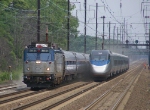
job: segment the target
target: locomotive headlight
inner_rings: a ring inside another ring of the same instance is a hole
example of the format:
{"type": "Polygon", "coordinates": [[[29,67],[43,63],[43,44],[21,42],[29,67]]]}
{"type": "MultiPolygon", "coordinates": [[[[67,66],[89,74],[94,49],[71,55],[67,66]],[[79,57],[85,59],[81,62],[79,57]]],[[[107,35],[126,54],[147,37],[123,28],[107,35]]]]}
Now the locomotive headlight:
{"type": "Polygon", "coordinates": [[[36,62],[37,64],[41,63],[41,61],[37,60],[36,62]]]}
{"type": "Polygon", "coordinates": [[[51,68],[47,68],[47,71],[51,70],[49,69],[51,68]]]}
{"type": "Polygon", "coordinates": [[[27,70],[29,71],[30,70],[28,66],[27,70]]]}

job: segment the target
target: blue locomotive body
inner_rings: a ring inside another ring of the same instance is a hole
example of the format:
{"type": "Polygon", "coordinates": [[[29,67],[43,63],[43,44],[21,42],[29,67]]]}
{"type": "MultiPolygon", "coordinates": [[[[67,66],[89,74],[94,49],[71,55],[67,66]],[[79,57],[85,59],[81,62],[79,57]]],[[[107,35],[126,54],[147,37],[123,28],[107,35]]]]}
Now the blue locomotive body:
{"type": "Polygon", "coordinates": [[[115,53],[110,52],[112,51],[106,50],[92,50],[90,54],[90,71],[92,75],[95,79],[98,78],[103,78],[105,79],[114,75],[115,74],[122,72],[129,69],[129,58],[127,56],[115,53]]]}

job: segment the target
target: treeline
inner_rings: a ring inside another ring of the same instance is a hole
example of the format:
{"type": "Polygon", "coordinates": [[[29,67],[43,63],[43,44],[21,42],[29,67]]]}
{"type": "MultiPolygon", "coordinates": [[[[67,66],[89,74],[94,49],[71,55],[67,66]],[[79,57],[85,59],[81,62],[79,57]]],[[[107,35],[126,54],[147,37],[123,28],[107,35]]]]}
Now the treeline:
{"type": "MultiPolygon", "coordinates": [[[[21,68],[22,64],[23,50],[25,46],[30,44],[33,41],[37,41],[37,0],[0,0],[0,54],[0,71],[7,71],[9,66],[13,69],[21,68]]],[[[53,43],[57,43],[62,49],[66,50],[67,48],[67,35],[68,29],[67,31],[68,8],[68,4],[67,0],[40,0],[40,41],[45,41],[45,35],[48,27],[48,31],[49,41],[53,43]]],[[[71,51],[84,52],[84,35],[77,36],[80,34],[77,30],[79,23],[78,18],[74,17],[76,16],[71,15],[71,11],[76,7],[72,4],[70,4],[70,11],[69,15],[70,21],[70,49],[71,51]]],[[[86,39],[86,52],[89,53],[91,49],[95,49],[95,37],[93,36],[88,36],[87,34],[86,39]]],[[[98,37],[97,44],[98,49],[101,49],[102,39],[98,37]]],[[[105,46],[105,49],[108,49],[108,46],[105,46]]],[[[106,43],[109,40],[105,40],[106,43]]]]}
{"type": "MultiPolygon", "coordinates": [[[[25,46],[30,44],[33,41],[37,41],[37,0],[0,0],[0,52],[0,71],[7,71],[9,66],[11,66],[13,70],[14,69],[15,69],[22,66],[22,62],[23,50],[25,46]]],[[[49,41],[58,43],[61,47],[66,48],[67,24],[68,10],[67,12],[68,6],[68,4],[66,0],[40,0],[41,7],[40,10],[41,11],[40,16],[40,40],[42,41],[46,40],[45,39],[46,30],[48,27],[49,41]]],[[[71,15],[71,12],[70,14],[70,35],[73,34],[77,34],[78,20],[77,18],[71,15]]],[[[70,5],[70,11],[74,9],[74,5],[70,5]]]]}
{"type": "MultiPolygon", "coordinates": [[[[73,51],[80,52],[84,52],[84,46],[86,45],[86,53],[90,53],[92,49],[93,50],[96,49],[96,38],[97,37],[93,36],[86,35],[86,44],[85,43],[85,36],[83,35],[78,36],[80,37],[71,36],[70,39],[70,50],[73,51]]],[[[113,44],[118,44],[116,43],[120,44],[121,42],[122,41],[118,40],[118,43],[116,39],[112,40],[114,39],[104,39],[104,42],[103,49],[108,49],[114,51],[112,52],[122,53],[122,46],[113,45],[115,46],[112,45],[113,44]],[[110,43],[111,45],[109,45],[110,43]]],[[[97,40],[97,49],[102,49],[102,45],[103,41],[102,37],[98,37],[97,40]]]]}

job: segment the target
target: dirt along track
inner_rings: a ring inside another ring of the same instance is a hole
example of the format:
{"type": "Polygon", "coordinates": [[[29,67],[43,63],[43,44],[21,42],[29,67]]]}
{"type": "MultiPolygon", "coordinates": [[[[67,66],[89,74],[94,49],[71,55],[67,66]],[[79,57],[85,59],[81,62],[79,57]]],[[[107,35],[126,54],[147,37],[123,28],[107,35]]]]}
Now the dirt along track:
{"type": "Polygon", "coordinates": [[[114,110],[118,109],[119,110],[123,110],[124,106],[123,107],[124,103],[122,101],[124,98],[125,94],[127,94],[133,84],[133,83],[140,74],[142,72],[138,72],[143,68],[141,66],[137,66],[134,70],[130,71],[127,76],[119,80],[117,84],[113,86],[103,94],[99,97],[91,104],[84,109],[87,110],[114,110]]]}
{"type": "MultiPolygon", "coordinates": [[[[50,90],[43,90],[43,92],[37,91],[31,91],[25,92],[18,96],[22,98],[13,100],[12,99],[17,96],[13,95],[5,98],[2,98],[0,101],[4,101],[5,102],[0,104],[0,109],[19,109],[17,110],[24,109],[29,110],[34,109],[39,110],[43,109],[59,110],[57,109],[64,110],[85,110],[93,103],[97,101],[94,101],[106,94],[107,91],[110,91],[110,88],[115,88],[111,90],[114,92],[110,92],[114,98],[112,99],[118,99],[114,101],[113,101],[108,98],[109,97],[105,98],[110,102],[105,105],[103,105],[103,107],[108,106],[108,108],[113,108],[117,109],[117,107],[119,107],[124,108],[128,100],[132,90],[138,79],[141,71],[143,69],[143,65],[141,61],[135,64],[131,65],[129,70],[125,73],[110,80],[106,82],[99,82],[81,81],[50,90]],[[31,93],[33,95],[26,95],[24,94],[29,94],[31,93]],[[9,102],[3,100],[10,100],[9,102]],[[114,87],[116,86],[115,85],[121,85],[119,86],[114,87]],[[127,94],[125,94],[124,90],[125,90],[127,94]],[[124,96],[125,100],[122,99],[124,96]],[[117,105],[118,106],[113,106],[113,105],[117,105]],[[126,91],[130,90],[130,92],[126,91]],[[117,98],[114,97],[116,96],[117,98]],[[117,103],[120,102],[122,103],[117,103]]],[[[99,109],[99,108],[98,106],[97,109],[99,109]]],[[[104,109],[102,108],[100,108],[100,109],[104,109]]]]}
{"type": "MultiPolygon", "coordinates": [[[[96,88],[96,89],[91,90],[91,92],[82,96],[83,97],[79,98],[73,102],[71,102],[68,104],[64,105],[64,107],[60,108],[56,108],[56,110],[58,109],[61,110],[84,110],[90,105],[96,101],[94,100],[96,100],[103,95],[111,88],[118,83],[119,80],[123,79],[129,74],[130,74],[129,72],[135,68],[135,67],[140,66],[141,70],[136,73],[135,74],[138,74],[137,78],[134,78],[134,81],[132,82],[132,86],[129,84],[131,88],[130,87],[128,92],[125,92],[128,94],[124,94],[124,98],[122,99],[126,99],[121,101],[121,104],[123,104],[122,109],[126,110],[149,110],[150,106],[150,80],[148,80],[148,75],[150,79],[150,70],[149,73],[144,71],[148,71],[145,69],[141,72],[141,71],[144,67],[143,65],[143,61],[139,61],[134,64],[131,65],[129,70],[125,73],[117,77],[116,77],[105,83],[101,86],[96,88]],[[134,90],[137,89],[136,92],[136,94],[134,90]],[[143,93],[143,94],[140,92],[141,90],[143,93]],[[145,80],[146,78],[146,82],[145,80]],[[137,103],[138,101],[138,105],[137,103]],[[132,106],[132,109],[131,108],[132,106]]],[[[109,106],[109,103],[108,101],[108,105],[106,103],[106,106],[108,106],[111,108],[109,109],[113,109],[114,106],[109,106]]],[[[97,108],[96,110],[108,110],[100,108],[102,109],[97,108]]],[[[122,86],[116,91],[121,91],[122,87],[122,86]]],[[[117,104],[117,101],[114,101],[114,104],[117,104]]],[[[134,77],[134,76],[135,75],[131,76],[134,77]]],[[[136,69],[134,70],[136,71],[136,69]]],[[[132,73],[134,74],[134,72],[132,73]]],[[[124,88],[124,85],[123,86],[124,88]]]]}

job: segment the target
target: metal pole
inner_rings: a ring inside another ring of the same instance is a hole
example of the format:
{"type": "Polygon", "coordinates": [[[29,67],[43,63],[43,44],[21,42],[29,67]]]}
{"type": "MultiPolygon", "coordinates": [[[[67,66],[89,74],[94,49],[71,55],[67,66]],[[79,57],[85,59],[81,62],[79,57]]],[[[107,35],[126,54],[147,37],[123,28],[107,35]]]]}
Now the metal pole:
{"type": "Polygon", "coordinates": [[[125,31],[126,27],[125,18],[124,19],[124,40],[127,40],[126,37],[125,31]]]}
{"type": "MultiPolygon", "coordinates": [[[[122,44],[123,44],[123,24],[122,24],[122,44]]],[[[122,48],[122,54],[124,54],[124,49],[122,48]]],[[[124,47],[122,46],[122,47],[124,47]]]]}
{"type": "Polygon", "coordinates": [[[114,50],[114,43],[115,31],[115,27],[114,25],[113,37],[113,52],[114,50]]]}
{"type": "Polygon", "coordinates": [[[149,53],[148,57],[149,61],[148,59],[149,63],[148,61],[149,65],[150,68],[150,22],[149,25],[149,53]]]}
{"type": "Polygon", "coordinates": [[[70,29],[70,11],[69,13],[70,9],[70,0],[68,0],[68,17],[67,18],[68,22],[67,23],[68,29],[67,42],[67,51],[69,51],[69,41],[70,29]]]}
{"type": "Polygon", "coordinates": [[[40,0],[37,1],[38,3],[37,2],[38,6],[38,12],[37,25],[37,40],[39,43],[40,39],[40,0]]]}
{"type": "Polygon", "coordinates": [[[110,48],[110,21],[109,23],[109,50],[110,48]]]}
{"type": "Polygon", "coordinates": [[[46,28],[46,42],[48,42],[48,25],[46,28]]]}
{"type": "MultiPolygon", "coordinates": [[[[123,24],[122,27],[122,45],[123,43],[123,32],[124,32],[125,28],[125,24],[124,26],[124,30],[123,30],[123,24]]],[[[125,40],[125,36],[124,34],[124,38],[125,40]]]]}
{"type": "Polygon", "coordinates": [[[103,35],[101,36],[103,36],[102,49],[103,51],[104,47],[104,20],[105,16],[100,17],[103,18],[103,35]]]}
{"type": "Polygon", "coordinates": [[[97,15],[98,3],[96,3],[96,41],[95,50],[97,50],[97,15]]]}
{"type": "Polygon", "coordinates": [[[121,23],[120,25],[120,44],[123,44],[122,40],[121,31],[121,23]]]}
{"type": "Polygon", "coordinates": [[[84,29],[85,27],[84,39],[84,53],[86,53],[86,0],[85,1],[85,25],[84,29]]]}
{"type": "Polygon", "coordinates": [[[117,49],[118,47],[118,26],[117,28],[117,49]]]}

